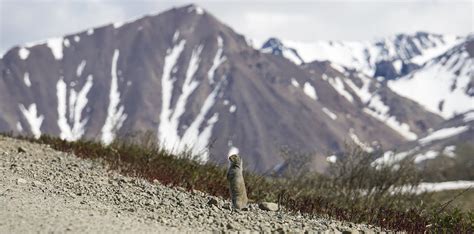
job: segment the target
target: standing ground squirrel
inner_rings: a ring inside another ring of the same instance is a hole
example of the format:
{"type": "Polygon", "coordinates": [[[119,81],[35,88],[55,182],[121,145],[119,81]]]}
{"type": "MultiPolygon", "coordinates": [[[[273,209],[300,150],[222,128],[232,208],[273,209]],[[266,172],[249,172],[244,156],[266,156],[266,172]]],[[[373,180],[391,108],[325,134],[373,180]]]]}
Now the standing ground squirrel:
{"type": "Polygon", "coordinates": [[[246,207],[248,201],[245,184],[243,176],[242,161],[241,157],[235,154],[228,157],[230,162],[229,167],[227,174],[227,179],[229,183],[230,192],[232,203],[233,208],[239,210],[246,207]]]}

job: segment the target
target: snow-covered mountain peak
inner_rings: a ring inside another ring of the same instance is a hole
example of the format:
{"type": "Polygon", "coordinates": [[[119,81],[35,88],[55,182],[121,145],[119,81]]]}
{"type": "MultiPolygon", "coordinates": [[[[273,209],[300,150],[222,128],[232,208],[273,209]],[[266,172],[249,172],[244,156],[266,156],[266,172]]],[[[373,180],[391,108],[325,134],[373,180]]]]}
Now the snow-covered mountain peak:
{"type": "Polygon", "coordinates": [[[473,57],[474,51],[474,39],[470,38],[468,40],[453,47],[441,55],[430,60],[418,69],[396,80],[388,81],[388,86],[397,93],[401,95],[416,101],[422,105],[428,110],[438,114],[447,119],[474,109],[474,73],[473,69],[474,65],[473,57]]]}
{"type": "MultiPolygon", "coordinates": [[[[431,59],[443,53],[450,48],[462,42],[465,38],[452,35],[445,35],[422,32],[417,32],[412,34],[399,34],[369,41],[327,41],[303,42],[287,40],[282,40],[281,44],[283,48],[291,48],[306,62],[310,62],[315,60],[322,61],[329,61],[345,67],[352,68],[372,77],[377,73],[377,64],[388,61],[393,64],[394,70],[397,71],[396,77],[403,75],[411,71],[411,66],[420,66],[431,59]],[[401,69],[405,65],[405,73],[401,69]]],[[[385,77],[391,79],[395,77],[385,77]]]]}
{"type": "Polygon", "coordinates": [[[294,63],[299,65],[304,63],[305,61],[303,60],[295,49],[288,47],[285,46],[282,42],[282,41],[276,38],[270,38],[262,45],[261,50],[264,53],[270,53],[275,55],[282,56],[288,59],[294,63]]]}

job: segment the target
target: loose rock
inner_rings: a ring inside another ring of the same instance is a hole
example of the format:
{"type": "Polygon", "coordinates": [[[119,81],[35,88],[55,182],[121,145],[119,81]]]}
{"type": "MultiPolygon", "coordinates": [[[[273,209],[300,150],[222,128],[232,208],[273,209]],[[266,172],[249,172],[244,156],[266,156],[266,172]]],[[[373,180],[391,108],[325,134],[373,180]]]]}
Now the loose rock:
{"type": "Polygon", "coordinates": [[[212,197],[210,197],[208,203],[206,204],[211,205],[217,206],[216,205],[218,204],[218,200],[216,198],[212,197]]]}
{"type": "Polygon", "coordinates": [[[17,184],[25,184],[28,182],[24,179],[22,178],[18,178],[20,179],[17,179],[17,184]]]}
{"type": "Polygon", "coordinates": [[[18,153],[26,153],[26,150],[24,148],[20,147],[18,147],[17,150],[18,153]]]}
{"type": "Polygon", "coordinates": [[[259,208],[266,211],[277,211],[278,209],[278,204],[269,202],[262,202],[259,204],[259,208]]]}

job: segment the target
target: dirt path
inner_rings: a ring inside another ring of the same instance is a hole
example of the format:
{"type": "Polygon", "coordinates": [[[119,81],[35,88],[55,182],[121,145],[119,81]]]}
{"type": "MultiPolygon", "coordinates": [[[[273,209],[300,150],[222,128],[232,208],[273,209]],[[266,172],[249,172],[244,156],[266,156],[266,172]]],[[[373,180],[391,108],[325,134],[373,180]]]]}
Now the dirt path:
{"type": "Polygon", "coordinates": [[[228,202],[217,198],[217,205],[208,205],[209,196],[200,192],[190,193],[177,188],[172,188],[156,183],[150,183],[144,180],[126,177],[107,170],[101,162],[80,159],[70,154],[56,151],[45,145],[40,145],[0,136],[0,233],[63,232],[85,233],[148,232],[198,232],[239,230],[243,231],[302,231],[306,230],[325,231],[374,231],[378,230],[365,225],[346,223],[324,219],[311,219],[298,215],[260,210],[256,205],[251,205],[249,211],[233,213],[227,208],[228,202]]]}

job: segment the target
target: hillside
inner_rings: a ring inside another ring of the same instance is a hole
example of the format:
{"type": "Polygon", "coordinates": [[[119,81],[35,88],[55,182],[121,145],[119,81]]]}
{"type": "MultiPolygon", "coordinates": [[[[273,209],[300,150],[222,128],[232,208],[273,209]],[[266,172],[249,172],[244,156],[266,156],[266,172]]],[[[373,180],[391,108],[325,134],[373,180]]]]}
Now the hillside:
{"type": "Polygon", "coordinates": [[[225,208],[229,201],[217,198],[217,205],[208,205],[210,196],[198,191],[188,192],[180,188],[164,186],[158,182],[152,183],[142,179],[120,175],[99,161],[83,160],[72,154],[55,151],[46,145],[35,144],[0,136],[0,208],[0,233],[35,232],[68,232],[75,233],[94,232],[203,232],[240,231],[255,232],[286,231],[365,231],[376,231],[381,230],[365,225],[355,224],[321,218],[314,218],[283,212],[263,211],[253,204],[249,211],[233,212],[225,208]]]}
{"type": "Polygon", "coordinates": [[[365,75],[347,71],[336,64],[305,68],[279,56],[260,52],[248,45],[245,38],[198,6],[189,5],[124,23],[116,23],[37,43],[17,46],[9,50],[0,61],[0,131],[39,137],[43,134],[55,135],[70,141],[85,138],[109,144],[115,139],[145,132],[152,132],[167,149],[178,151],[188,149],[201,156],[201,160],[225,164],[228,153],[237,152],[249,156],[249,170],[266,171],[283,162],[280,150],[286,148],[312,155],[320,171],[327,167],[326,156],[343,152],[345,142],[354,142],[372,147],[392,148],[425,133],[427,129],[436,127],[442,120],[419,105],[388,90],[378,89],[380,81],[367,81],[365,75]]]}

